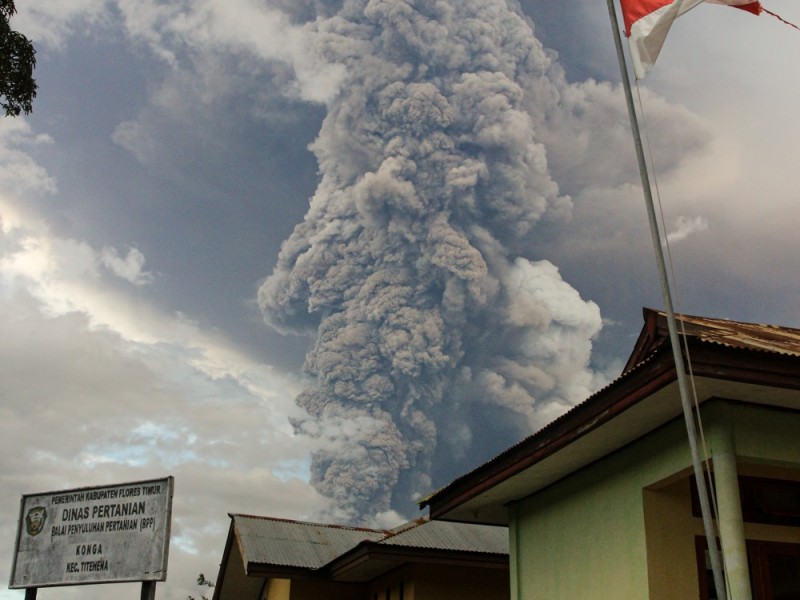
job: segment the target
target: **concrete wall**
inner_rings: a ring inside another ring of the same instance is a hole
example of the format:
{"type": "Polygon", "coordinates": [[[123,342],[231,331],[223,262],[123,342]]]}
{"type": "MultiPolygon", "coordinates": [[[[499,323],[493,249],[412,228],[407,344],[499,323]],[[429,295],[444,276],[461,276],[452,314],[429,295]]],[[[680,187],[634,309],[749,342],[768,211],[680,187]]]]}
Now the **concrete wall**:
{"type": "Polygon", "coordinates": [[[512,581],[512,598],[516,600],[612,597],[618,600],[646,598],[648,591],[646,542],[644,525],[643,488],[689,467],[691,462],[682,422],[675,422],[647,438],[580,471],[513,507],[510,527],[512,552],[517,581],[512,581]]]}
{"type": "MultiPolygon", "coordinates": [[[[739,464],[739,475],[749,475],[794,481],[800,481],[800,414],[777,411],[767,411],[747,406],[728,407],[726,415],[732,427],[739,464]]],[[[800,527],[783,527],[776,525],[766,525],[755,523],[744,523],[744,530],[746,539],[774,542],[800,543],[800,527]]]]}
{"type": "Polygon", "coordinates": [[[718,403],[711,407],[717,420],[728,419],[732,427],[738,457],[741,462],[753,462],[766,465],[798,467],[800,463],[800,415],[788,411],[772,410],[746,405],[725,405],[718,403]]]}
{"type": "Polygon", "coordinates": [[[692,517],[690,481],[694,473],[687,468],[676,480],[654,485],[642,492],[644,504],[649,600],[673,600],[677,598],[699,598],[699,580],[697,574],[695,540],[696,536],[703,536],[704,531],[701,519],[692,517]]]}
{"type": "Polygon", "coordinates": [[[259,600],[290,600],[291,588],[291,581],[287,579],[270,578],[265,581],[264,592],[263,597],[259,600]]]}
{"type": "MultiPolygon", "coordinates": [[[[689,484],[691,461],[683,420],[679,419],[640,440],[511,507],[511,599],[516,600],[549,600],[612,597],[618,600],[650,598],[656,600],[699,597],[694,536],[703,536],[702,520],[692,517],[689,484]]],[[[714,428],[724,427],[733,429],[738,458],[759,474],[770,468],[800,476],[800,445],[797,440],[800,429],[800,416],[783,412],[716,401],[703,407],[703,419],[713,453],[714,428]]],[[[787,541],[800,533],[797,529],[746,524],[745,536],[769,534],[774,541],[787,541]]]]}

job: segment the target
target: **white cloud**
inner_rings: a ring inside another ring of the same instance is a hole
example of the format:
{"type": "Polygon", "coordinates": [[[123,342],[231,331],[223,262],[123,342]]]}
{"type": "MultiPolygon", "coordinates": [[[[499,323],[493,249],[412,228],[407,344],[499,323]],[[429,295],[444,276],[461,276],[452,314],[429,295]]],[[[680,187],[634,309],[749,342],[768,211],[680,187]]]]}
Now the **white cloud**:
{"type": "MultiPolygon", "coordinates": [[[[56,181],[25,152],[24,148],[39,145],[50,144],[54,141],[47,135],[33,133],[28,123],[23,117],[0,119],[0,166],[0,188],[4,190],[6,194],[17,197],[23,192],[28,193],[47,194],[56,192],[56,181]]],[[[14,211],[4,211],[2,226],[6,229],[15,225],[24,209],[14,211]]]]}
{"type": "Polygon", "coordinates": [[[708,230],[708,222],[706,218],[699,216],[692,218],[684,216],[680,216],[675,219],[675,226],[673,230],[667,233],[666,239],[668,243],[673,244],[679,242],[696,233],[708,230]]]}
{"type": "Polygon", "coordinates": [[[112,140],[117,144],[129,151],[139,162],[146,163],[156,156],[157,146],[155,140],[146,133],[140,121],[132,120],[119,123],[112,134],[112,140]]]}
{"type": "Polygon", "coordinates": [[[153,276],[150,272],[143,271],[145,260],[144,255],[136,248],[130,248],[127,255],[124,258],[120,257],[116,249],[111,247],[104,247],[100,254],[100,259],[103,265],[116,275],[126,280],[135,285],[145,285],[153,282],[153,276]]]}
{"type": "MultiPolygon", "coordinates": [[[[0,480],[0,538],[13,540],[19,496],[27,493],[172,475],[176,478],[169,582],[159,585],[159,598],[182,600],[190,593],[198,570],[214,575],[225,540],[228,511],[263,512],[285,517],[308,518],[325,504],[307,482],[309,448],[295,436],[286,417],[297,410],[293,400],[301,385],[291,376],[279,372],[213,331],[207,331],[178,311],[166,311],[151,304],[146,293],[155,288],[156,280],[144,268],[144,255],[133,246],[122,256],[113,245],[95,249],[90,243],[56,234],[44,214],[35,214],[33,198],[58,192],[50,175],[25,151],[28,146],[52,141],[33,133],[24,120],[3,120],[0,126],[8,135],[0,135],[0,382],[0,453],[4,457],[0,480]],[[118,285],[120,276],[136,286],[118,285]]],[[[101,587],[59,589],[59,598],[99,598],[107,595],[101,587]]],[[[12,549],[8,547],[0,554],[0,578],[8,580],[12,549]]],[[[19,598],[19,592],[1,591],[0,598],[19,598]]],[[[115,595],[127,596],[123,586],[115,595]]],[[[134,598],[137,586],[128,586],[134,598]]]]}
{"type": "MultiPolygon", "coordinates": [[[[142,44],[177,73],[191,69],[198,82],[213,86],[214,80],[206,78],[206,63],[214,55],[225,54],[254,57],[260,61],[279,61],[291,65],[296,79],[294,85],[286,88],[286,94],[295,94],[305,101],[327,103],[338,91],[346,75],[343,65],[330,64],[322,57],[313,25],[298,25],[291,23],[287,14],[255,0],[182,0],[166,3],[155,0],[73,0],[69,2],[42,0],[36,3],[21,3],[13,25],[40,46],[61,50],[70,37],[90,30],[99,35],[120,30],[135,44],[142,44]]],[[[226,89],[207,87],[206,93],[215,94],[224,93],[226,89]]],[[[245,71],[249,68],[246,60],[241,62],[245,71]]]]}
{"type": "Polygon", "coordinates": [[[48,47],[61,49],[69,37],[78,29],[86,30],[100,23],[107,22],[110,17],[109,4],[108,0],[72,0],[65,2],[58,0],[37,0],[37,2],[18,2],[16,6],[18,12],[13,22],[13,26],[30,38],[38,45],[43,44],[48,47]]]}

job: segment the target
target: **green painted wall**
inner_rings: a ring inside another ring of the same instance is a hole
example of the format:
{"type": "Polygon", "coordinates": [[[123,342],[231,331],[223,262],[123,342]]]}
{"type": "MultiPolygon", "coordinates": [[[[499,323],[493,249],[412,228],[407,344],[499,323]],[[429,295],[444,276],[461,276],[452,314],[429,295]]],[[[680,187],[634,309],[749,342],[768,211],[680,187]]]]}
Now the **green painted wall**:
{"type": "Polygon", "coordinates": [[[738,457],[744,461],[751,460],[778,465],[796,466],[800,464],[800,415],[788,411],[772,410],[746,405],[728,405],[719,402],[710,407],[717,419],[727,418],[731,424],[738,457]]]}
{"type": "Polygon", "coordinates": [[[514,507],[511,527],[518,538],[516,568],[518,572],[518,594],[515,600],[549,600],[574,598],[613,597],[618,600],[647,598],[647,560],[642,496],[643,488],[691,465],[682,422],[675,422],[651,436],[581,471],[514,507]]]}
{"type": "MultiPolygon", "coordinates": [[[[684,423],[680,419],[511,507],[511,600],[573,600],[577,598],[613,598],[617,600],[695,596],[697,588],[693,536],[702,533],[702,523],[688,512],[688,489],[672,487],[649,498],[648,516],[650,535],[673,541],[676,545],[661,550],[662,557],[681,559],[669,566],[681,581],[665,576],[663,565],[648,565],[648,540],[646,536],[644,495],[654,489],[690,475],[691,461],[684,423]],[[673,533],[662,523],[653,527],[654,520],[679,519],[673,533]],[[649,582],[648,569],[653,575],[653,583],[649,582]]],[[[713,451],[714,427],[733,427],[738,455],[777,464],[800,466],[800,416],[783,412],[715,401],[703,406],[703,422],[713,451]]]]}

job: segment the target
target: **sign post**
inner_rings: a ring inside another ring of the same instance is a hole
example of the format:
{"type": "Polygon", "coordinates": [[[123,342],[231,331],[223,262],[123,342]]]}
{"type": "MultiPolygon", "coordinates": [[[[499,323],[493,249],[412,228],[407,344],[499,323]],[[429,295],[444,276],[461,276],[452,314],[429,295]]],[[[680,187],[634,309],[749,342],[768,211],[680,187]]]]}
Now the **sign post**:
{"type": "Polygon", "coordinates": [[[154,598],[155,582],[166,580],[171,521],[171,509],[174,485],[174,477],[135,482],[109,486],[82,488],[22,496],[12,573],[9,589],[26,589],[26,600],[35,600],[38,587],[91,584],[100,583],[143,582],[142,598],[154,598]]]}

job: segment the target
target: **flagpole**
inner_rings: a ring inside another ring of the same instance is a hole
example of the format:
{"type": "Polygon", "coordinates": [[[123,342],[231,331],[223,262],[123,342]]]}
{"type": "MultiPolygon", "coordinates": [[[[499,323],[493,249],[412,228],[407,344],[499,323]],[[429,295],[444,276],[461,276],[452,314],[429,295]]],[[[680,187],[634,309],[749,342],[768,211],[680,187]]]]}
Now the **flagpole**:
{"type": "Polygon", "coordinates": [[[687,383],[683,355],[679,339],[660,231],[658,226],[648,171],[626,63],[614,0],[607,0],[608,7],[635,147],[653,244],[656,256],[666,313],[669,333],[684,416],[690,445],[694,474],[696,480],[705,534],[718,598],[727,598],[722,563],[716,541],[716,533],[710,507],[709,494],[697,446],[697,428],[687,383]]]}

